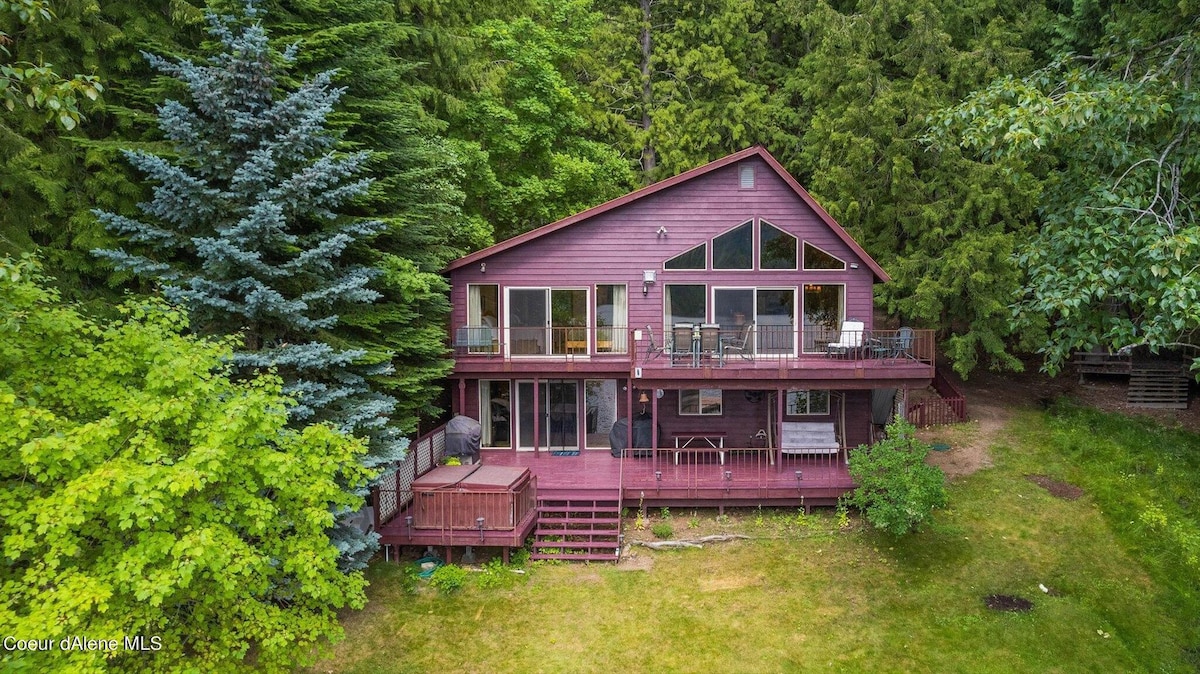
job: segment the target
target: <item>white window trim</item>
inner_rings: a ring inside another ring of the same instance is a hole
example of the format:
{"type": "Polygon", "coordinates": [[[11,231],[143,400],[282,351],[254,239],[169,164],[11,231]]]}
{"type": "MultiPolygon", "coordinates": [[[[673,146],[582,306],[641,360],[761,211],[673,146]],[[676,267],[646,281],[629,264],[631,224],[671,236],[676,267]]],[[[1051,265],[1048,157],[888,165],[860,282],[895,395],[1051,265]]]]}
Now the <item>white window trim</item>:
{"type": "MultiPolygon", "coordinates": [[[[798,287],[799,295],[799,308],[800,312],[798,316],[799,324],[802,332],[804,325],[804,319],[806,307],[804,305],[804,286],[810,285],[833,286],[838,286],[842,287],[840,313],[837,322],[836,329],[840,329],[842,325],[846,320],[847,302],[847,290],[848,284],[844,282],[833,282],[807,281],[798,287]]],[[[803,353],[823,353],[823,351],[814,349],[813,351],[806,351],[803,353]]]]}
{"type": "Polygon", "coordinates": [[[681,389],[677,395],[677,407],[679,416],[723,416],[723,389],[718,389],[705,388],[703,389],[681,389]],[[709,392],[716,391],[719,397],[720,411],[713,413],[704,413],[704,392],[709,392]],[[684,412],[682,403],[684,391],[694,391],[698,391],[697,398],[697,412],[684,412]]]}
{"type": "Polygon", "coordinates": [[[711,239],[689,247],[683,251],[675,255],[670,256],[661,263],[662,271],[669,273],[681,273],[707,271],[711,269],[711,239]],[[666,267],[666,263],[700,246],[705,246],[705,257],[703,268],[670,269],[666,267]]]}
{"type": "MultiPolygon", "coordinates": [[[[511,333],[509,293],[513,290],[580,290],[585,292],[585,328],[588,335],[592,335],[592,315],[594,310],[592,290],[591,286],[504,286],[502,294],[504,300],[503,313],[503,331],[505,343],[505,356],[514,359],[560,359],[565,358],[566,354],[512,354],[511,349],[512,340],[511,333]]],[[[590,356],[592,352],[591,340],[589,336],[589,346],[586,354],[575,354],[576,358],[590,356]]],[[[547,321],[552,322],[550,315],[551,309],[549,296],[547,296],[547,321]]]]}
{"type": "MultiPolygon", "coordinates": [[[[824,391],[826,395],[826,410],[823,412],[815,412],[811,411],[811,406],[807,407],[809,411],[801,412],[789,412],[790,403],[785,400],[785,416],[795,417],[802,416],[829,416],[832,405],[832,392],[828,389],[789,389],[786,394],[788,398],[792,398],[792,394],[803,392],[824,391]]],[[[812,399],[807,399],[809,403],[812,399]]]]}
{"type": "Polygon", "coordinates": [[[762,218],[758,218],[758,225],[756,233],[758,239],[758,243],[755,250],[757,267],[759,270],[770,273],[774,272],[797,271],[802,264],[803,248],[803,243],[801,238],[793,234],[782,227],[762,218]],[[762,267],[762,227],[764,224],[773,228],[793,238],[796,242],[796,265],[790,268],[776,268],[766,269],[762,267]]]}
{"type": "Polygon", "coordinates": [[[709,264],[709,268],[714,271],[731,272],[739,272],[743,273],[756,271],[758,267],[758,233],[754,218],[749,218],[735,226],[714,235],[709,241],[710,247],[709,264]],[[715,249],[716,239],[732,232],[746,225],[750,225],[751,235],[751,265],[747,268],[715,268],[715,249]]]}
{"type": "MultiPolygon", "coordinates": [[[[793,311],[798,312],[801,308],[801,298],[799,294],[800,289],[796,286],[778,286],[769,285],[765,286],[711,286],[710,293],[708,311],[710,321],[715,321],[716,314],[715,297],[717,290],[753,290],[753,315],[748,318],[755,323],[756,340],[760,325],[758,321],[758,291],[764,290],[771,291],[791,291],[793,298],[793,311]]],[[[797,341],[799,337],[798,325],[802,325],[802,313],[793,314],[791,353],[771,354],[773,356],[794,356],[797,352],[797,341]]],[[[722,329],[727,328],[723,324],[722,329]]]]}
{"type": "Polygon", "coordinates": [[[826,272],[846,272],[849,268],[849,264],[842,258],[833,254],[821,247],[806,240],[802,240],[799,245],[798,254],[798,262],[801,266],[803,271],[826,272]],[[842,263],[842,269],[810,269],[804,266],[804,246],[810,246],[836,260],[842,263]]]}

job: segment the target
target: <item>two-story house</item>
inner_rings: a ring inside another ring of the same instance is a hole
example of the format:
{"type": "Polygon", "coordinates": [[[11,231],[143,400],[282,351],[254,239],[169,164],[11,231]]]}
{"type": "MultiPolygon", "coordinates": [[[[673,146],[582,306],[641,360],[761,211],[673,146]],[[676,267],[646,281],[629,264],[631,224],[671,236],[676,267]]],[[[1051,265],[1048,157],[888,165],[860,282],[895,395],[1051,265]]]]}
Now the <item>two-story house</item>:
{"type": "Polygon", "coordinates": [[[906,389],[928,387],[934,374],[933,334],[920,329],[879,330],[873,324],[873,286],[889,276],[763,147],[753,147],[461,258],[448,267],[453,303],[451,335],[456,365],[450,382],[454,411],[481,422],[484,465],[528,466],[536,476],[540,500],[588,496],[622,505],[828,505],[853,486],[846,469],[847,451],[867,442],[896,411],[906,389]]]}

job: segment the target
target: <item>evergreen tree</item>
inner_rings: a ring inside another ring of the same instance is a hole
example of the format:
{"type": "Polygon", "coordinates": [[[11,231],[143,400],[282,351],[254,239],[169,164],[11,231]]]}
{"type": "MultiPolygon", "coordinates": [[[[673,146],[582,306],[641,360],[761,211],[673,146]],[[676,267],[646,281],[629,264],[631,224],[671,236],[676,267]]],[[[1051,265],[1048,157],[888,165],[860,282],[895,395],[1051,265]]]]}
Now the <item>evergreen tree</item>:
{"type": "MultiPolygon", "coordinates": [[[[96,213],[109,229],[128,238],[135,248],[95,251],[118,267],[159,281],[167,298],[189,308],[193,328],[207,334],[242,334],[244,347],[234,355],[234,365],[243,373],[272,369],[285,380],[284,392],[296,401],[288,414],[295,424],[327,422],[343,432],[368,437],[370,450],[362,463],[372,469],[401,457],[407,442],[388,421],[395,400],[371,390],[367,378],[391,366],[387,363],[363,364],[365,350],[343,348],[332,334],[343,308],[374,302],[380,294],[366,286],[377,271],[345,261],[348,246],[384,231],[384,223],[339,216],[339,208],[368,191],[370,180],[358,178],[367,154],[336,154],[337,136],[327,130],[327,120],[343,90],[331,86],[332,72],[319,73],[285,96],[278,85],[296,51],[272,52],[255,6],[247,4],[244,18],[209,16],[210,33],[224,50],[203,65],[146,55],[155,67],[184,84],[192,105],[170,100],[159,108],[159,126],[176,151],[173,161],[142,151],[128,152],[128,160],[154,183],[153,198],[139,206],[146,218],[136,219],[109,212],[96,213]]],[[[360,567],[375,547],[375,538],[357,531],[342,516],[331,533],[347,568],[360,567]]]]}

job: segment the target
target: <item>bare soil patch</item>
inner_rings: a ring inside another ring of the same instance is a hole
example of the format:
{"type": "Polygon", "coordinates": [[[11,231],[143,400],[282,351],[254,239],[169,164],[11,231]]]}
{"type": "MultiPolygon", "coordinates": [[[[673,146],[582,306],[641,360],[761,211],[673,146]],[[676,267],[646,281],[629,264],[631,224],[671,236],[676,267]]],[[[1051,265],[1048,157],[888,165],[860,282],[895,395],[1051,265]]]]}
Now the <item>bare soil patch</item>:
{"type": "Polygon", "coordinates": [[[1044,488],[1053,496],[1066,500],[1078,500],[1084,493],[1083,489],[1074,485],[1056,480],[1046,475],[1025,475],[1026,479],[1044,488]]]}
{"type": "MultiPolygon", "coordinates": [[[[947,363],[938,363],[939,369],[964,392],[967,402],[968,424],[919,430],[918,437],[928,442],[941,442],[952,445],[949,452],[930,452],[928,463],[942,469],[950,480],[957,479],[993,465],[988,448],[1001,439],[1001,433],[1017,409],[1044,409],[1064,395],[1078,404],[1132,417],[1145,417],[1164,427],[1179,428],[1200,433],[1200,404],[1193,403],[1187,410],[1152,409],[1135,407],[1126,402],[1127,378],[1090,377],[1082,382],[1071,368],[1052,378],[1040,372],[1040,360],[1028,359],[1023,372],[995,372],[984,370],[973,372],[965,382],[956,376],[947,363]]],[[[933,392],[909,392],[916,399],[933,392]]]]}
{"type": "Polygon", "coordinates": [[[1034,607],[1031,601],[1022,597],[1009,595],[994,594],[986,597],[985,602],[988,608],[996,611],[1019,612],[1028,612],[1034,607]]]}

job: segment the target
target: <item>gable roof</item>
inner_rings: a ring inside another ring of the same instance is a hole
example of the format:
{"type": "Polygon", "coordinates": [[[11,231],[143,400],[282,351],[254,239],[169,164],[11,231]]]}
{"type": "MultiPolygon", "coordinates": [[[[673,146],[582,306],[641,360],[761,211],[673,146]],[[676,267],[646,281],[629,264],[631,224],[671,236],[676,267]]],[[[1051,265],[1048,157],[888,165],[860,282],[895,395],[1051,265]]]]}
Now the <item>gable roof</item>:
{"type": "Polygon", "coordinates": [[[519,246],[557,231],[675,186],[752,157],[759,157],[783,180],[802,201],[806,203],[850,250],[865,263],[878,281],[887,282],[891,278],[873,259],[811,196],[782,166],[764,147],[756,145],[622,196],[549,224],[537,228],[475,252],[451,262],[444,271],[449,272],[481,261],[491,256],[519,246]]]}

